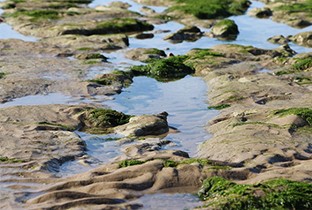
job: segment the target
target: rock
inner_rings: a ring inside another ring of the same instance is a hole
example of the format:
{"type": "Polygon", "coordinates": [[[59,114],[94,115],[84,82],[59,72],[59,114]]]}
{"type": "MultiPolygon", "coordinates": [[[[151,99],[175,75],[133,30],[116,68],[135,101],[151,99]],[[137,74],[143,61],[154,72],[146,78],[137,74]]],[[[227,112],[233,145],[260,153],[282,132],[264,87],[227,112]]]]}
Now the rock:
{"type": "Polygon", "coordinates": [[[289,41],[288,36],[287,38],[282,35],[278,35],[276,36],[270,37],[267,41],[272,43],[275,44],[279,44],[284,45],[282,44],[287,44],[289,41]]]}
{"type": "Polygon", "coordinates": [[[184,41],[195,41],[202,37],[202,33],[198,27],[194,26],[188,26],[184,28],[183,28],[175,33],[171,34],[170,34],[163,39],[165,40],[169,40],[176,43],[180,43],[184,41]]]}
{"type": "Polygon", "coordinates": [[[116,34],[130,32],[136,32],[152,30],[154,29],[154,26],[143,21],[133,18],[113,18],[115,19],[93,22],[83,23],[79,23],[68,26],[69,25],[62,25],[55,27],[59,30],[60,35],[65,35],[69,34],[76,35],[81,35],[88,36],[93,35],[112,34],[116,34]]]}
{"type": "Polygon", "coordinates": [[[238,34],[239,34],[238,27],[234,21],[233,20],[225,19],[216,23],[211,29],[211,33],[216,37],[220,39],[233,40],[235,40],[238,34]]]}
{"type": "Polygon", "coordinates": [[[286,116],[280,117],[276,117],[270,120],[269,123],[276,124],[280,126],[290,126],[302,127],[307,125],[307,122],[299,116],[295,115],[288,115],[286,116]]]}
{"type": "Polygon", "coordinates": [[[151,33],[142,33],[138,34],[134,37],[137,39],[150,39],[154,37],[155,36],[151,33]]]}
{"type": "Polygon", "coordinates": [[[125,53],[125,57],[133,60],[137,60],[143,62],[144,62],[150,59],[159,59],[163,57],[166,57],[166,53],[162,50],[161,50],[154,48],[138,48],[129,50],[125,53]]]}
{"type": "Polygon", "coordinates": [[[129,115],[124,114],[124,113],[109,109],[97,108],[93,108],[91,109],[86,111],[81,114],[79,118],[81,122],[82,126],[81,130],[91,133],[96,133],[96,134],[100,133],[105,133],[105,134],[114,132],[113,131],[113,127],[114,127],[128,123],[131,116],[129,115]]]}
{"type": "Polygon", "coordinates": [[[114,131],[119,134],[121,134],[127,136],[133,135],[136,136],[159,135],[163,134],[169,131],[167,120],[168,113],[164,112],[157,115],[145,115],[132,117],[127,124],[114,128],[114,131]]]}
{"type": "Polygon", "coordinates": [[[294,35],[296,36],[291,37],[291,41],[292,41],[299,45],[307,47],[312,47],[312,31],[307,31],[309,32],[304,32],[294,35]]]}
{"type": "Polygon", "coordinates": [[[152,9],[146,6],[143,6],[140,10],[141,12],[147,15],[152,15],[156,13],[155,10],[152,9]]]}
{"type": "Polygon", "coordinates": [[[117,2],[112,2],[107,6],[112,7],[124,9],[127,9],[132,6],[128,3],[123,2],[119,1],[115,1],[117,2]]]}
{"type": "Polygon", "coordinates": [[[258,18],[270,18],[268,17],[272,16],[272,12],[271,9],[265,7],[263,8],[254,8],[250,10],[248,14],[252,16],[254,16],[258,18]]]}
{"type": "Polygon", "coordinates": [[[277,51],[277,56],[279,56],[290,57],[296,54],[298,54],[293,50],[292,50],[288,44],[283,44],[285,45],[282,45],[274,50],[276,53],[277,51]]]}
{"type": "Polygon", "coordinates": [[[77,59],[84,60],[96,59],[100,60],[104,62],[108,62],[107,61],[108,58],[103,55],[99,53],[81,53],[83,54],[78,54],[75,56],[77,59]]]}

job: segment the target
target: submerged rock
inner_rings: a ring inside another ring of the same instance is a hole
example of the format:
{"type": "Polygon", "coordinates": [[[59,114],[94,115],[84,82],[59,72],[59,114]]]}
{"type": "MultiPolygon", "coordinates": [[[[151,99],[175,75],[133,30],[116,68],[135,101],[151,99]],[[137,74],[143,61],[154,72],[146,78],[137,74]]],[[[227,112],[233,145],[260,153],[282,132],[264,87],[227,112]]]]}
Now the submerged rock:
{"type": "Polygon", "coordinates": [[[238,27],[234,21],[232,20],[227,19],[217,22],[211,29],[211,33],[212,33],[214,37],[216,37],[220,39],[233,40],[235,40],[237,36],[239,33],[238,27]]]}

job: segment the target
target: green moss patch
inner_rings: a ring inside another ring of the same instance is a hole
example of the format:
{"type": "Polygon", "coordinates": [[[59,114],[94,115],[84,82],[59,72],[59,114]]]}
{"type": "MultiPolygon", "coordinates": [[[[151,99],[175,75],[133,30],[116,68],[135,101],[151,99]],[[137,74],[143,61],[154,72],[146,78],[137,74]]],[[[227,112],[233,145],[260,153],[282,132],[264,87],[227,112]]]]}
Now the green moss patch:
{"type": "Polygon", "coordinates": [[[111,72],[113,73],[104,74],[100,76],[101,77],[94,79],[88,81],[93,82],[94,82],[98,84],[105,85],[112,85],[115,83],[120,83],[124,86],[122,87],[127,87],[133,82],[132,79],[133,77],[132,72],[116,71],[111,72]]]}
{"type": "Polygon", "coordinates": [[[58,128],[62,130],[69,131],[73,131],[77,128],[74,126],[70,126],[62,124],[49,122],[44,121],[42,122],[38,122],[38,126],[39,125],[43,127],[45,127],[46,126],[48,130],[49,126],[51,128],[58,128]]]}
{"type": "Polygon", "coordinates": [[[208,166],[209,169],[216,170],[227,170],[231,168],[230,166],[220,163],[206,159],[196,158],[188,158],[181,161],[176,161],[168,159],[169,160],[164,160],[164,167],[176,167],[180,165],[198,164],[203,167],[204,166],[208,166]]]}
{"type": "Polygon", "coordinates": [[[87,117],[86,119],[93,123],[95,126],[100,127],[111,127],[121,125],[129,122],[129,120],[131,116],[130,115],[126,115],[120,112],[114,110],[108,109],[104,109],[98,108],[87,112],[87,117]]]}
{"type": "Polygon", "coordinates": [[[144,75],[152,77],[160,81],[168,81],[173,80],[180,79],[186,76],[186,75],[195,73],[195,71],[193,67],[189,65],[185,64],[185,62],[187,58],[187,56],[174,56],[167,58],[163,59],[155,60],[151,62],[146,65],[136,66],[131,67],[131,72],[136,76],[144,75]]]}
{"type": "Polygon", "coordinates": [[[134,160],[122,160],[124,161],[120,161],[119,164],[119,168],[130,167],[128,166],[139,165],[143,164],[147,161],[134,160]]]}
{"type": "Polygon", "coordinates": [[[239,15],[244,13],[247,9],[249,5],[249,1],[247,0],[199,0],[195,1],[191,0],[174,0],[177,4],[177,5],[170,8],[169,11],[172,10],[178,10],[183,12],[187,14],[191,14],[200,19],[208,19],[223,18],[228,17],[232,15],[239,15]]]}
{"type": "Polygon", "coordinates": [[[283,116],[290,115],[296,115],[300,117],[306,121],[309,125],[310,126],[312,126],[312,109],[308,108],[289,108],[291,109],[287,109],[279,110],[274,112],[275,115],[283,116]]]}
{"type": "Polygon", "coordinates": [[[5,73],[4,72],[0,72],[0,79],[4,78],[5,77],[5,73]]]}
{"type": "Polygon", "coordinates": [[[126,33],[144,31],[149,30],[153,30],[153,25],[146,23],[146,22],[131,18],[115,18],[115,19],[98,22],[95,27],[88,28],[84,28],[78,27],[80,28],[66,30],[62,32],[63,35],[67,34],[71,34],[88,35],[86,36],[97,34],[109,34],[126,33]]]}
{"type": "Polygon", "coordinates": [[[197,48],[193,49],[188,53],[189,59],[203,59],[209,57],[224,57],[224,54],[217,52],[214,51],[210,49],[204,49],[197,48]]]}
{"type": "Polygon", "coordinates": [[[301,71],[305,70],[309,68],[312,68],[312,59],[310,56],[309,58],[297,59],[295,63],[292,67],[294,70],[301,71]]]}
{"type": "Polygon", "coordinates": [[[207,206],[218,209],[298,209],[307,210],[312,208],[312,184],[301,182],[292,181],[284,179],[279,179],[267,181],[260,184],[251,185],[237,184],[220,177],[212,177],[205,180],[198,194],[201,199],[207,201],[207,206]]]}
{"type": "Polygon", "coordinates": [[[35,22],[47,20],[53,20],[58,19],[61,17],[61,13],[59,11],[55,10],[17,10],[17,11],[13,13],[5,14],[5,17],[11,17],[15,18],[23,16],[29,17],[30,19],[30,21],[35,22]]]}
{"type": "Polygon", "coordinates": [[[213,106],[209,106],[208,109],[222,110],[223,109],[228,108],[232,105],[228,104],[221,104],[219,105],[213,106]]]}
{"type": "Polygon", "coordinates": [[[0,163],[21,163],[26,162],[24,160],[13,158],[11,158],[0,156],[0,163]]]}
{"type": "Polygon", "coordinates": [[[312,0],[306,0],[306,1],[295,3],[291,3],[285,4],[277,8],[279,10],[283,10],[288,12],[289,13],[303,13],[301,12],[307,13],[311,18],[312,16],[312,0]]]}

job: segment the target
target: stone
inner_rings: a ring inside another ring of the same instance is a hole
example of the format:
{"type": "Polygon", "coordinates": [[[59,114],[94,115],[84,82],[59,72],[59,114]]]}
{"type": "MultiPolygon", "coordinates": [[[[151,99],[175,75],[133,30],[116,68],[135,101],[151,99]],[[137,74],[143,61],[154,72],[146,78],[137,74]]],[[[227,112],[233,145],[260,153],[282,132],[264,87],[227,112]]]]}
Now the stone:
{"type": "Polygon", "coordinates": [[[130,118],[129,123],[114,128],[114,131],[119,134],[121,134],[127,136],[132,136],[130,135],[137,136],[158,135],[164,134],[168,132],[169,130],[167,119],[168,113],[164,112],[161,113],[157,115],[145,115],[137,116],[130,118]]]}
{"type": "Polygon", "coordinates": [[[272,16],[272,12],[271,9],[265,7],[263,8],[254,8],[250,10],[248,14],[252,16],[254,16],[258,18],[270,18],[268,17],[272,16]]]}
{"type": "Polygon", "coordinates": [[[211,33],[216,37],[220,39],[233,40],[235,40],[237,36],[239,33],[238,27],[234,21],[233,20],[225,19],[216,23],[211,29],[211,33]]]}
{"type": "Polygon", "coordinates": [[[288,37],[284,37],[283,35],[276,35],[278,36],[274,36],[269,38],[268,39],[267,41],[272,43],[275,44],[279,44],[284,45],[282,44],[287,44],[289,41],[288,37]]]}
{"type": "Polygon", "coordinates": [[[312,47],[312,31],[308,31],[306,32],[302,32],[297,34],[291,38],[291,42],[292,41],[297,44],[303,46],[308,47],[312,47]]]}
{"type": "Polygon", "coordinates": [[[202,37],[203,34],[198,27],[194,26],[187,26],[172,34],[170,34],[163,39],[165,40],[169,40],[172,42],[176,43],[180,43],[184,41],[195,41],[202,37]]]}

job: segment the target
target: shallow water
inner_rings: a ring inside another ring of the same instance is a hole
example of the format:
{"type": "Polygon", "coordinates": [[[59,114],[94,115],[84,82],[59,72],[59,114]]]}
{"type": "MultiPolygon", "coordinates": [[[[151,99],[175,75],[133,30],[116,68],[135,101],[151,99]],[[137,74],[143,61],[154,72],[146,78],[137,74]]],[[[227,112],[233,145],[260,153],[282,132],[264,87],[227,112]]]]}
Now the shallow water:
{"type": "MultiPolygon", "coordinates": [[[[92,103],[96,100],[98,102],[129,114],[155,114],[164,111],[169,113],[168,119],[169,125],[178,129],[181,133],[170,134],[164,138],[175,142],[174,146],[170,146],[170,149],[178,149],[186,151],[192,156],[196,154],[198,144],[211,137],[205,130],[204,125],[219,112],[207,109],[207,87],[204,81],[200,78],[188,76],[180,80],[166,83],[161,83],[151,78],[143,77],[135,77],[132,85],[128,88],[124,89],[121,94],[114,96],[113,100],[106,102],[97,98],[93,99],[75,98],[59,93],[54,93],[46,95],[28,96],[13,100],[4,104],[0,104],[0,108],[11,106],[24,105],[65,104],[92,103]]],[[[261,48],[271,49],[279,47],[266,41],[269,38],[276,35],[294,35],[300,32],[305,31],[312,30],[312,26],[304,29],[296,29],[286,25],[277,23],[269,19],[259,19],[245,15],[229,17],[238,24],[240,33],[236,40],[231,42],[218,40],[214,38],[204,37],[195,42],[186,42],[175,44],[163,40],[164,37],[184,27],[182,25],[173,21],[163,24],[155,25],[154,32],[166,30],[170,30],[170,32],[155,33],[154,39],[142,40],[130,37],[130,44],[129,48],[151,48],[155,47],[175,54],[184,54],[193,48],[209,48],[219,44],[229,43],[247,45],[251,45],[261,48]]],[[[80,132],[76,132],[86,143],[88,149],[87,154],[92,157],[91,166],[84,166],[76,161],[67,162],[60,167],[60,172],[57,176],[66,176],[86,171],[99,164],[107,162],[121,154],[119,142],[106,140],[111,136],[90,135],[80,132]]],[[[142,196],[138,201],[144,204],[143,209],[177,209],[192,208],[201,204],[198,200],[196,196],[189,194],[155,194],[142,196]]],[[[89,79],[93,78],[96,74],[107,73],[116,68],[123,70],[127,69],[132,65],[140,65],[140,62],[129,60],[124,57],[126,49],[103,54],[109,58],[110,64],[91,68],[86,77],[89,79]]],[[[2,23],[0,26],[0,39],[14,38],[29,41],[36,41],[35,38],[22,35],[13,30],[9,25],[2,23]]],[[[130,10],[137,12],[141,12],[142,5],[129,0],[120,0],[124,2],[131,4],[130,10]]],[[[296,52],[311,52],[312,48],[306,48],[293,44],[289,44],[296,52]]],[[[100,5],[107,5],[110,1],[102,0],[95,0],[88,6],[93,7],[100,5]]],[[[251,8],[258,7],[264,7],[263,3],[253,1],[251,8]]],[[[161,12],[166,8],[162,7],[152,7],[148,6],[158,12],[161,12]]],[[[258,73],[270,73],[267,69],[261,69],[258,73]]],[[[201,29],[204,31],[209,31],[209,29],[201,29]]]]}
{"type": "Polygon", "coordinates": [[[155,114],[165,111],[169,113],[168,120],[170,126],[177,128],[180,132],[176,134],[170,134],[165,138],[172,141],[177,145],[174,149],[180,149],[190,153],[190,155],[195,155],[197,150],[197,146],[201,143],[203,139],[209,139],[210,135],[205,130],[204,126],[210,118],[215,117],[218,111],[208,110],[207,108],[206,99],[207,90],[206,83],[201,78],[197,77],[188,76],[180,80],[166,83],[159,83],[154,79],[146,77],[138,77],[134,78],[134,83],[130,87],[125,89],[121,94],[115,96],[115,99],[104,103],[115,109],[132,115],[151,114],[155,114]]]}
{"type": "Polygon", "coordinates": [[[143,196],[136,201],[137,202],[138,201],[145,205],[139,209],[146,210],[164,210],[166,209],[175,210],[192,209],[196,207],[201,206],[202,202],[199,200],[197,196],[190,194],[149,194],[143,196]]]}
{"type": "Polygon", "coordinates": [[[93,103],[94,103],[102,99],[102,102],[104,98],[106,99],[109,97],[96,97],[92,98],[78,97],[74,97],[62,94],[63,93],[48,93],[50,94],[40,95],[32,95],[26,96],[19,98],[14,99],[11,101],[4,103],[0,104],[0,108],[3,108],[15,106],[23,106],[38,105],[59,104],[72,104],[72,105],[84,103],[82,104],[93,103]]]}
{"type": "MultiPolygon", "coordinates": [[[[0,23],[0,39],[18,39],[31,42],[35,42],[37,39],[35,37],[27,36],[24,35],[14,30],[13,30],[11,26],[5,23],[0,23]]],[[[3,11],[0,7],[0,17],[3,12],[3,11]]],[[[4,2],[6,0],[0,0],[0,2],[4,2]]]]}

